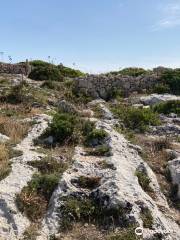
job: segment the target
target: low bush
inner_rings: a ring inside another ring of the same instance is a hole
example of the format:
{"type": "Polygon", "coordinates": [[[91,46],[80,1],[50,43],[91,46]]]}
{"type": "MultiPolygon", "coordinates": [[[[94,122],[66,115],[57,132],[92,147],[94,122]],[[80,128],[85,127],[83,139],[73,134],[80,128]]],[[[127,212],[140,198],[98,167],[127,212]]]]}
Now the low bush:
{"type": "Polygon", "coordinates": [[[90,146],[90,147],[94,146],[98,146],[99,145],[104,144],[105,141],[108,136],[107,132],[105,130],[101,129],[96,129],[92,130],[89,134],[87,134],[85,141],[86,146],[90,146]]]}
{"type": "Polygon", "coordinates": [[[66,113],[56,113],[53,118],[52,124],[51,122],[46,133],[48,135],[52,135],[55,139],[57,142],[62,143],[65,141],[68,142],[72,141],[73,135],[77,121],[77,116],[72,114],[66,113]]]}
{"type": "Polygon", "coordinates": [[[150,210],[148,208],[145,208],[141,209],[141,218],[143,222],[143,227],[146,228],[152,229],[153,225],[154,222],[153,217],[150,210]]]}
{"type": "Polygon", "coordinates": [[[48,204],[52,194],[56,188],[59,182],[59,180],[63,173],[67,168],[67,167],[66,163],[59,162],[54,159],[49,157],[49,158],[42,159],[41,161],[37,161],[29,162],[30,165],[38,169],[39,173],[38,174],[34,174],[32,179],[28,184],[28,186],[24,187],[21,192],[21,193],[17,195],[16,202],[18,207],[20,211],[26,215],[31,221],[36,222],[43,217],[47,209],[48,204]]]}
{"type": "Polygon", "coordinates": [[[39,80],[39,81],[43,80],[58,81],[62,81],[67,77],[73,78],[76,77],[84,76],[85,74],[78,70],[73,69],[66,67],[61,64],[59,65],[55,65],[44,61],[39,60],[35,60],[30,62],[30,64],[34,67],[28,77],[34,80],[39,80]]]}
{"type": "Polygon", "coordinates": [[[57,66],[62,76],[63,74],[63,77],[67,77],[72,78],[77,77],[81,77],[85,75],[84,73],[78,70],[73,69],[68,67],[66,67],[61,64],[57,66]]]}
{"type": "Polygon", "coordinates": [[[63,217],[61,219],[61,230],[67,230],[71,229],[74,223],[77,222],[87,223],[85,222],[96,224],[100,226],[106,226],[106,228],[109,228],[116,225],[119,226],[128,226],[126,215],[128,213],[132,210],[130,209],[125,209],[120,206],[116,208],[108,208],[97,202],[94,199],[85,197],[81,198],[76,198],[72,196],[71,196],[64,198],[60,199],[60,201],[63,201],[61,206],[60,209],[59,209],[63,217]]]}
{"type": "Polygon", "coordinates": [[[29,75],[29,79],[30,78],[34,80],[42,81],[44,80],[59,81],[63,81],[63,78],[58,69],[58,68],[52,65],[48,65],[50,66],[39,66],[34,68],[29,75]]]}
{"type": "Polygon", "coordinates": [[[158,85],[157,83],[151,91],[152,93],[156,93],[160,94],[169,93],[170,92],[170,88],[169,85],[163,83],[159,83],[158,85]]]}
{"type": "Polygon", "coordinates": [[[18,104],[24,102],[29,102],[30,98],[28,96],[29,89],[29,85],[24,81],[21,82],[17,85],[13,86],[10,91],[4,98],[5,101],[12,104],[18,104]]]}
{"type": "Polygon", "coordinates": [[[142,68],[133,67],[129,67],[131,68],[125,68],[119,71],[110,72],[110,74],[117,75],[119,74],[127,76],[139,77],[137,76],[143,75],[148,73],[149,72],[142,68]]]}
{"type": "Polygon", "coordinates": [[[160,121],[157,113],[155,113],[150,109],[135,109],[135,108],[123,105],[118,105],[115,107],[110,108],[117,118],[118,117],[124,123],[125,127],[129,128],[129,129],[138,131],[139,132],[143,132],[147,130],[148,130],[149,126],[151,125],[155,126],[160,124],[160,121]]]}
{"type": "Polygon", "coordinates": [[[138,179],[140,185],[144,191],[151,192],[152,190],[150,186],[149,185],[151,181],[149,177],[147,176],[148,175],[140,171],[136,171],[136,175],[138,179]]]}
{"type": "Polygon", "coordinates": [[[46,211],[48,204],[48,203],[53,192],[57,186],[59,181],[59,177],[55,174],[47,175],[45,175],[38,174],[33,176],[32,180],[29,182],[27,187],[24,187],[20,194],[18,194],[16,200],[17,206],[21,212],[25,214],[31,221],[35,222],[40,219],[41,219],[44,214],[46,211]]]}
{"type": "Polygon", "coordinates": [[[156,112],[166,114],[166,115],[172,113],[176,113],[174,114],[180,115],[180,100],[173,100],[175,101],[170,101],[162,103],[160,103],[154,106],[153,109],[156,112]]]}
{"type": "Polygon", "coordinates": [[[56,174],[60,175],[67,169],[68,165],[64,162],[62,162],[58,161],[51,157],[46,157],[45,159],[38,161],[32,161],[28,162],[28,164],[35,168],[37,168],[40,173],[43,174],[56,174]]]}
{"type": "Polygon", "coordinates": [[[98,146],[95,148],[89,151],[88,152],[89,155],[96,156],[104,156],[108,157],[112,155],[111,150],[111,148],[107,145],[103,144],[103,145],[98,146]]]}
{"type": "Polygon", "coordinates": [[[180,95],[180,69],[173,69],[175,70],[170,69],[168,70],[167,70],[162,74],[161,79],[162,83],[168,85],[170,89],[170,91],[173,95],[174,94],[180,95]]]}

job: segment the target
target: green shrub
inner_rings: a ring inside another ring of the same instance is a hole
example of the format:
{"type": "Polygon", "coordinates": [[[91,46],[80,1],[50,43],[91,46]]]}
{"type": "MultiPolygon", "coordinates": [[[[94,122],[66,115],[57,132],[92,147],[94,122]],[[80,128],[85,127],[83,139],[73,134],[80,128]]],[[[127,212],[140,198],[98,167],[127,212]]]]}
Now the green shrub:
{"type": "Polygon", "coordinates": [[[108,156],[106,157],[111,156],[112,152],[111,154],[111,148],[108,146],[104,144],[103,145],[97,146],[95,149],[88,151],[88,154],[94,156],[108,156]]]}
{"type": "Polygon", "coordinates": [[[167,84],[169,86],[170,90],[171,93],[174,94],[180,95],[180,69],[175,69],[173,70],[171,69],[166,71],[162,74],[161,79],[161,81],[165,84],[167,84]]]}
{"type": "Polygon", "coordinates": [[[34,67],[44,67],[53,66],[53,64],[40,60],[32,60],[34,61],[30,61],[29,64],[34,67]]]}
{"type": "Polygon", "coordinates": [[[140,213],[141,217],[141,218],[143,222],[143,227],[146,228],[152,229],[153,224],[154,220],[153,222],[153,217],[150,210],[147,208],[145,208],[141,210],[141,215],[140,213]]]}
{"type": "Polygon", "coordinates": [[[42,81],[44,80],[59,81],[63,81],[63,78],[58,69],[58,68],[52,65],[48,65],[50,66],[40,66],[33,68],[33,69],[29,75],[29,79],[30,78],[34,80],[42,81]]]}
{"type": "Polygon", "coordinates": [[[39,60],[35,60],[30,62],[30,65],[34,67],[29,75],[30,78],[36,80],[40,80],[38,81],[45,80],[62,81],[67,77],[73,78],[76,77],[84,76],[85,74],[78,70],[76,70],[66,67],[61,64],[57,66],[53,64],[43,61],[39,60]]]}
{"type": "Polygon", "coordinates": [[[62,76],[67,77],[73,78],[76,77],[80,77],[85,76],[85,74],[78,70],[73,69],[68,67],[66,67],[61,64],[57,66],[62,76]]]}
{"type": "Polygon", "coordinates": [[[33,191],[39,192],[37,193],[40,194],[45,197],[45,198],[48,202],[54,190],[57,186],[59,181],[59,176],[55,174],[45,174],[41,175],[37,174],[36,176],[35,174],[32,180],[29,184],[29,189],[31,189],[33,191]]]}
{"type": "Polygon", "coordinates": [[[50,123],[49,128],[47,131],[47,134],[53,136],[57,142],[62,143],[66,140],[67,141],[71,141],[73,136],[74,131],[76,122],[77,122],[77,117],[74,115],[66,113],[58,113],[54,115],[52,123],[50,123]]]}
{"type": "Polygon", "coordinates": [[[164,94],[165,93],[169,93],[170,92],[170,88],[169,85],[162,83],[158,83],[160,84],[156,84],[152,90],[153,93],[164,94]]]}
{"type": "Polygon", "coordinates": [[[90,134],[95,128],[95,123],[90,121],[91,120],[86,120],[88,121],[84,121],[82,124],[82,132],[84,136],[86,136],[90,134]]]}
{"type": "Polygon", "coordinates": [[[151,181],[149,177],[147,176],[148,175],[140,171],[136,171],[136,175],[138,179],[139,183],[143,190],[148,192],[152,192],[152,190],[150,186],[149,185],[151,181]]]}
{"type": "Polygon", "coordinates": [[[13,104],[21,103],[23,102],[27,102],[29,98],[27,96],[29,90],[28,89],[28,84],[24,81],[20,82],[19,84],[12,87],[8,95],[7,95],[5,100],[10,103],[13,104]]]}
{"type": "Polygon", "coordinates": [[[83,198],[78,198],[71,196],[70,196],[59,200],[63,201],[63,203],[59,209],[63,217],[61,219],[61,229],[63,230],[67,230],[71,228],[74,222],[80,222],[84,223],[86,222],[90,223],[94,223],[101,226],[111,227],[113,225],[123,226],[127,226],[128,225],[126,217],[126,214],[130,212],[131,209],[125,209],[120,206],[116,208],[108,208],[99,203],[93,199],[92,198],[88,198],[84,196],[83,198]]]}
{"type": "Polygon", "coordinates": [[[136,77],[147,73],[149,72],[142,68],[133,67],[129,67],[131,68],[125,68],[119,71],[110,72],[110,74],[117,75],[117,74],[121,74],[127,76],[131,76],[136,77]]]}
{"type": "Polygon", "coordinates": [[[42,218],[46,211],[48,204],[48,203],[53,192],[57,186],[59,181],[59,176],[55,174],[43,175],[39,174],[35,174],[32,179],[28,184],[28,186],[24,187],[21,192],[21,193],[17,195],[16,200],[17,206],[19,210],[27,216],[30,220],[34,222],[42,218]]]}
{"type": "Polygon", "coordinates": [[[88,146],[97,146],[103,144],[104,144],[105,140],[108,136],[107,132],[105,130],[101,129],[94,129],[88,134],[87,135],[85,140],[85,144],[88,146]]]}
{"type": "Polygon", "coordinates": [[[174,113],[180,115],[180,100],[171,100],[173,101],[163,102],[165,103],[160,103],[154,106],[153,109],[156,112],[166,114],[174,113]]]}
{"type": "Polygon", "coordinates": [[[135,130],[141,132],[148,130],[149,126],[152,125],[159,125],[160,123],[160,121],[157,113],[155,113],[150,109],[136,109],[132,107],[121,105],[117,105],[116,107],[112,107],[111,109],[114,114],[124,123],[125,127],[130,128],[128,129],[135,130]]]}
{"type": "Polygon", "coordinates": [[[39,161],[32,161],[28,162],[29,165],[33,167],[38,169],[38,171],[42,174],[54,174],[61,175],[67,168],[68,167],[66,163],[62,162],[56,160],[51,157],[48,157],[44,159],[39,161]]]}

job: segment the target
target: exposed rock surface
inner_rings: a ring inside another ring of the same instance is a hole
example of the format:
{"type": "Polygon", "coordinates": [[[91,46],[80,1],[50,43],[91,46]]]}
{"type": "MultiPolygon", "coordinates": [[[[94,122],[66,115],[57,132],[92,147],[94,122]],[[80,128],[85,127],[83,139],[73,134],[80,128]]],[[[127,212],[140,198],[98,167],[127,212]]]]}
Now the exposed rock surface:
{"type": "Polygon", "coordinates": [[[178,189],[177,191],[177,195],[180,200],[180,155],[179,158],[173,160],[168,162],[168,167],[169,169],[171,174],[172,182],[175,186],[176,184],[178,189]]]}
{"type": "Polygon", "coordinates": [[[8,141],[10,138],[7,136],[0,133],[0,143],[4,143],[8,141]]]}
{"type": "Polygon", "coordinates": [[[175,95],[167,94],[150,94],[152,95],[145,96],[140,98],[140,102],[146,105],[153,105],[161,102],[165,102],[173,100],[180,100],[180,97],[175,95]]]}
{"type": "Polygon", "coordinates": [[[47,123],[50,117],[46,115],[37,115],[39,116],[32,118],[37,122],[27,136],[15,149],[23,152],[22,156],[13,158],[12,161],[12,170],[8,177],[0,182],[0,237],[4,240],[19,240],[21,236],[24,231],[30,224],[28,219],[19,212],[16,206],[16,194],[20,193],[23,187],[27,185],[28,181],[30,181],[33,174],[36,171],[26,163],[29,161],[40,160],[43,155],[34,151],[36,148],[34,147],[33,140],[37,138],[47,127],[47,123]]]}
{"type": "Polygon", "coordinates": [[[164,136],[162,135],[169,136],[179,136],[180,134],[180,126],[174,124],[168,123],[166,124],[165,124],[158,126],[152,127],[151,130],[152,134],[157,135],[159,135],[164,136]]]}
{"type": "MultiPolygon", "coordinates": [[[[61,212],[59,210],[63,203],[59,198],[65,196],[86,194],[87,195],[93,194],[94,197],[101,200],[103,204],[110,208],[121,205],[120,206],[127,209],[128,205],[130,209],[126,216],[129,222],[135,222],[142,227],[143,223],[140,214],[142,208],[147,208],[151,211],[153,218],[153,229],[144,229],[144,239],[153,239],[154,234],[158,233],[162,235],[162,240],[176,240],[180,239],[180,229],[173,219],[168,204],[164,195],[162,194],[155,175],[147,164],[142,160],[137,151],[137,147],[132,147],[122,134],[119,134],[113,127],[116,121],[114,119],[110,120],[111,116],[108,110],[107,111],[107,118],[99,121],[96,123],[97,127],[106,130],[110,137],[108,143],[112,149],[113,155],[110,157],[105,158],[106,162],[114,166],[112,169],[100,169],[98,163],[102,161],[102,158],[87,156],[82,148],[78,147],[76,149],[73,166],[64,173],[57,189],[52,196],[47,214],[43,221],[41,235],[38,239],[48,239],[49,234],[57,234],[62,218],[61,212]],[[100,186],[93,190],[88,191],[73,184],[73,180],[83,175],[84,176],[96,176],[101,178],[100,186]],[[136,176],[136,171],[143,168],[151,181],[150,186],[153,190],[154,194],[154,199],[144,191],[140,185],[136,176]],[[165,214],[160,210],[161,206],[165,209],[165,214]]],[[[105,111],[106,110],[105,106],[103,106],[105,111]]]]}

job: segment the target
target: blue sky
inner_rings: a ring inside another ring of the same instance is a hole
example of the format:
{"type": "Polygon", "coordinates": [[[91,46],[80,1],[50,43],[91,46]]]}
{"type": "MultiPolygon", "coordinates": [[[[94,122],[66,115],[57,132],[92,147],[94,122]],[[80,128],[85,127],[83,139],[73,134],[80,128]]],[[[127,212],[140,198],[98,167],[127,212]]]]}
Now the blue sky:
{"type": "Polygon", "coordinates": [[[155,66],[160,65],[175,67],[180,66],[180,0],[42,0],[33,0],[29,1],[21,0],[0,0],[0,52],[4,52],[4,60],[8,61],[8,55],[12,56],[14,62],[23,60],[27,58],[32,59],[42,59],[47,60],[48,56],[56,63],[62,63],[72,67],[74,62],[76,67],[92,73],[113,70],[129,66],[141,66],[147,68],[151,68],[155,66]]]}

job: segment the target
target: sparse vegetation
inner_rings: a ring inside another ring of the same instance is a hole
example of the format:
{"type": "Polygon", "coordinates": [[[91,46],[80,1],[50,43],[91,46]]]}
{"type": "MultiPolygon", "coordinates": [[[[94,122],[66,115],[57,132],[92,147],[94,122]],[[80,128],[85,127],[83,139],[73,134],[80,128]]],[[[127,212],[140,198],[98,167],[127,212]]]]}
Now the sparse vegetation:
{"type": "Polygon", "coordinates": [[[18,207],[20,211],[26,215],[31,221],[35,222],[42,218],[47,208],[48,203],[53,192],[57,186],[59,179],[59,178],[56,174],[45,175],[37,174],[39,175],[34,175],[31,181],[29,182],[27,187],[24,187],[20,194],[17,195],[16,202],[18,207]]]}
{"type": "Polygon", "coordinates": [[[91,147],[93,146],[97,146],[105,143],[105,140],[108,136],[107,132],[105,130],[101,129],[95,129],[88,133],[85,140],[85,143],[86,145],[91,147]]]}
{"type": "Polygon", "coordinates": [[[111,154],[111,149],[108,145],[102,144],[104,145],[97,146],[97,147],[92,149],[92,150],[87,151],[88,154],[94,156],[104,156],[108,157],[111,156],[112,152],[111,154]]]}
{"type": "Polygon", "coordinates": [[[34,175],[32,179],[28,184],[28,186],[24,187],[21,192],[22,193],[18,194],[16,199],[17,205],[20,211],[24,213],[31,221],[35,222],[42,218],[46,210],[51,196],[56,187],[57,187],[60,177],[67,167],[67,165],[63,163],[60,163],[50,158],[49,159],[41,160],[41,162],[35,161],[30,164],[35,167],[39,170],[39,173],[34,175]]]}
{"type": "Polygon", "coordinates": [[[30,124],[26,122],[20,122],[12,118],[4,117],[0,117],[0,133],[4,134],[9,137],[10,137],[10,141],[13,143],[17,143],[21,141],[27,134],[29,130],[30,124]]]}
{"type": "Polygon", "coordinates": [[[6,177],[9,173],[11,170],[11,165],[9,161],[9,153],[8,149],[5,144],[0,144],[0,181],[6,177]]]}
{"type": "Polygon", "coordinates": [[[161,124],[159,119],[158,114],[154,113],[151,109],[136,109],[132,107],[125,105],[120,104],[115,107],[112,107],[111,109],[114,114],[122,121],[125,126],[126,127],[132,130],[138,131],[139,132],[143,132],[147,130],[151,124],[152,126],[161,124]]]}
{"type": "Polygon", "coordinates": [[[54,115],[52,123],[50,123],[49,128],[46,134],[51,135],[55,138],[57,142],[63,143],[64,141],[68,142],[72,141],[73,135],[75,129],[75,125],[77,125],[77,116],[72,114],[64,113],[58,113],[54,115]]]}
{"type": "Polygon", "coordinates": [[[143,222],[143,227],[146,228],[152,229],[153,223],[153,217],[150,210],[148,208],[144,208],[142,209],[141,210],[141,218],[143,222]]]}
{"type": "Polygon", "coordinates": [[[22,81],[17,85],[13,86],[6,95],[1,97],[1,100],[12,104],[19,104],[23,102],[28,102],[30,98],[28,95],[28,89],[29,85],[24,81],[22,81]]]}
{"type": "Polygon", "coordinates": [[[129,68],[125,68],[119,71],[110,72],[110,74],[117,75],[119,74],[127,76],[131,76],[135,77],[146,74],[149,72],[147,71],[146,70],[142,68],[131,67],[129,68]]]}
{"type": "Polygon", "coordinates": [[[150,186],[149,185],[151,181],[149,177],[144,172],[140,171],[137,170],[136,173],[136,175],[138,178],[139,183],[143,190],[148,192],[152,192],[152,190],[150,186]]]}
{"type": "Polygon", "coordinates": [[[173,95],[174,94],[180,95],[180,70],[179,68],[177,69],[168,69],[162,73],[161,79],[162,83],[168,85],[169,89],[170,87],[170,91],[173,95]]]}
{"type": "Polygon", "coordinates": [[[100,184],[101,177],[100,179],[100,177],[96,177],[95,175],[95,177],[91,176],[91,177],[84,176],[80,176],[78,179],[73,181],[73,183],[75,183],[81,188],[86,188],[91,190],[98,187],[100,184]]]}
{"type": "Polygon", "coordinates": [[[170,92],[170,88],[169,85],[161,83],[158,83],[158,85],[157,83],[151,91],[152,93],[156,93],[160,94],[169,93],[170,92]]]}
{"type": "Polygon", "coordinates": [[[56,65],[39,60],[35,60],[30,62],[30,64],[34,67],[29,75],[29,78],[36,80],[43,81],[41,80],[59,81],[63,81],[65,77],[76,77],[83,76],[84,74],[78,70],[76,70],[63,66],[62,64],[57,66],[58,65],[56,65]]]}
{"type": "Polygon", "coordinates": [[[136,239],[135,230],[134,228],[127,228],[129,229],[125,229],[118,233],[114,234],[111,234],[108,238],[107,236],[107,240],[134,240],[136,239]]]}
{"type": "Polygon", "coordinates": [[[23,235],[23,240],[36,240],[38,235],[39,225],[37,224],[31,224],[26,230],[23,235]]]}
{"type": "Polygon", "coordinates": [[[103,205],[90,198],[84,197],[79,199],[72,196],[70,198],[70,196],[67,198],[59,199],[63,202],[60,208],[61,214],[62,212],[63,217],[61,221],[61,230],[67,230],[72,229],[73,224],[77,222],[87,223],[94,223],[101,226],[105,226],[109,228],[116,225],[123,226],[127,226],[128,224],[126,218],[126,214],[131,210],[129,209],[124,209],[120,206],[115,209],[111,208],[104,207],[103,205]]]}
{"type": "Polygon", "coordinates": [[[172,113],[176,113],[174,114],[180,115],[180,101],[178,100],[174,101],[170,101],[163,103],[158,104],[154,106],[153,110],[156,112],[166,114],[166,115],[172,113]]]}

